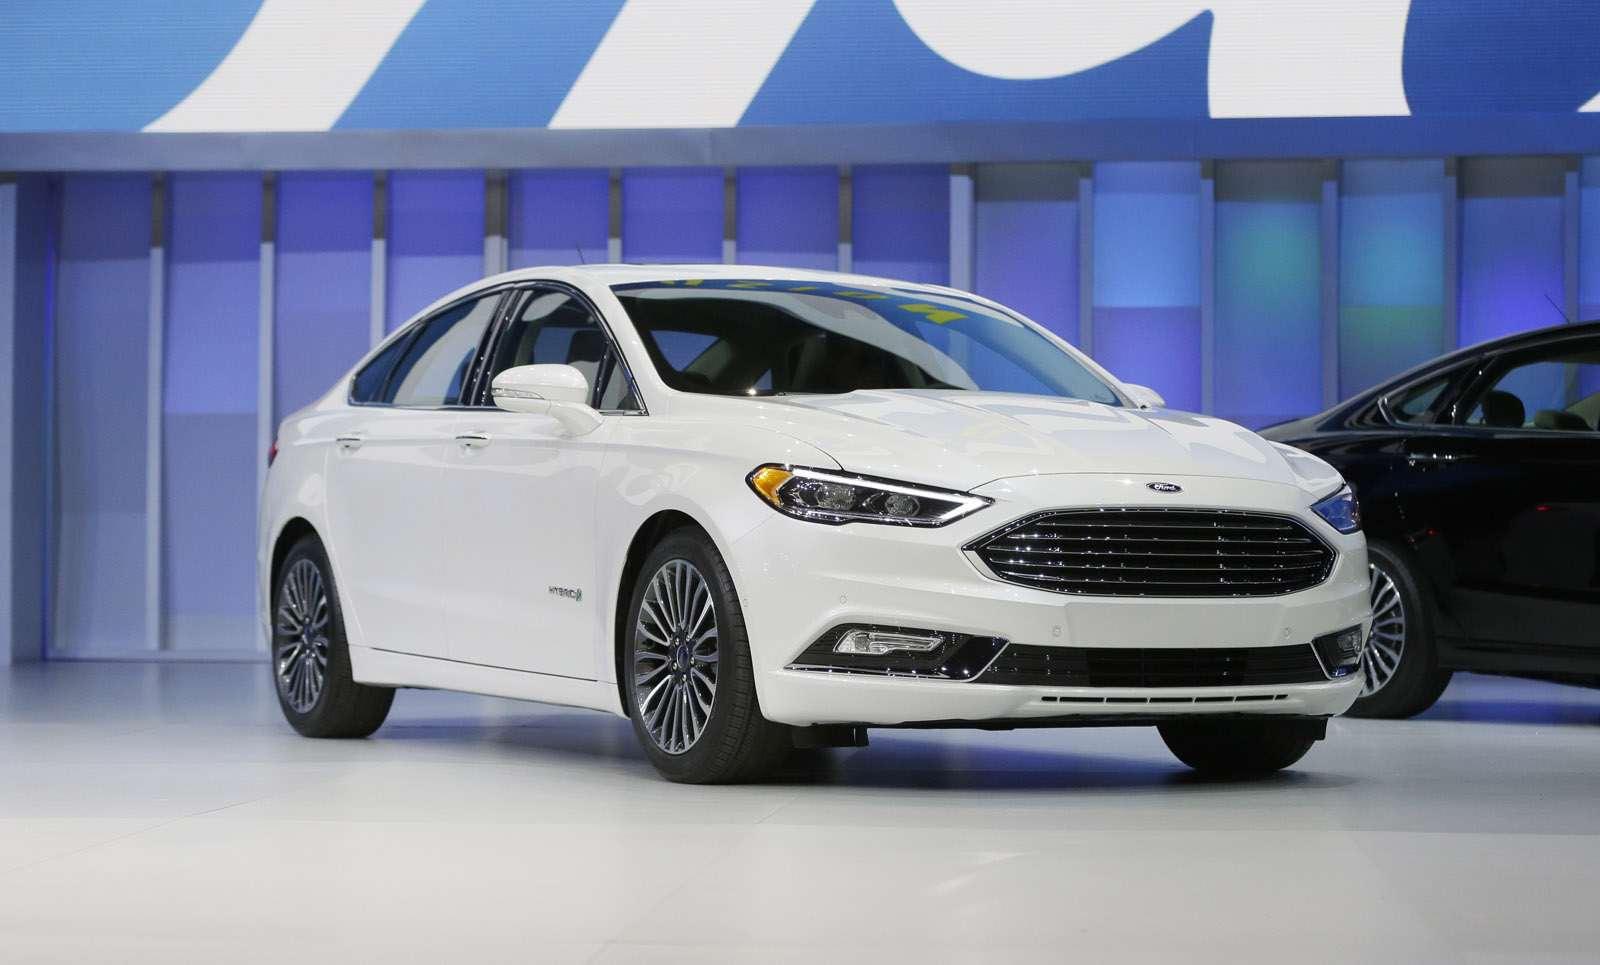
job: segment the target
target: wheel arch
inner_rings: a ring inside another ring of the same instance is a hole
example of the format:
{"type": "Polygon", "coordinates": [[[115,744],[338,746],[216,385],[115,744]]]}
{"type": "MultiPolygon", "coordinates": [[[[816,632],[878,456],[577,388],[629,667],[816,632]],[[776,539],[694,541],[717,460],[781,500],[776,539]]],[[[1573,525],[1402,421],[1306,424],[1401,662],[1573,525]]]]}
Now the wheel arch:
{"type": "Polygon", "coordinates": [[[650,551],[671,533],[681,529],[690,528],[698,530],[716,542],[704,525],[692,515],[677,509],[663,509],[651,515],[637,529],[627,548],[621,573],[615,588],[615,604],[611,622],[612,636],[611,653],[619,704],[627,712],[626,682],[624,674],[624,643],[627,637],[625,624],[632,593],[632,587],[650,551]]]}
{"type": "Polygon", "coordinates": [[[312,535],[321,540],[320,535],[311,522],[300,516],[295,516],[287,520],[279,530],[274,542],[267,575],[268,579],[267,592],[270,598],[284,561],[292,547],[306,535],[312,535]]]}

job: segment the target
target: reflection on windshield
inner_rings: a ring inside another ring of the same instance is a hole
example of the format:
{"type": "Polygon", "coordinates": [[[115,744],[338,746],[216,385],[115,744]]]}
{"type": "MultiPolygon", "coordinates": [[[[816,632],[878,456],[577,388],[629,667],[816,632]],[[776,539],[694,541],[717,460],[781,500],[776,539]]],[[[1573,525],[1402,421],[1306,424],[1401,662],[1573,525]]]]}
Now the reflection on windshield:
{"type": "Polygon", "coordinates": [[[723,395],[832,394],[867,389],[981,390],[1079,398],[1114,405],[1121,404],[1115,392],[1076,358],[1013,317],[964,298],[875,286],[849,288],[820,281],[685,280],[614,285],[664,382],[681,391],[723,395]]]}

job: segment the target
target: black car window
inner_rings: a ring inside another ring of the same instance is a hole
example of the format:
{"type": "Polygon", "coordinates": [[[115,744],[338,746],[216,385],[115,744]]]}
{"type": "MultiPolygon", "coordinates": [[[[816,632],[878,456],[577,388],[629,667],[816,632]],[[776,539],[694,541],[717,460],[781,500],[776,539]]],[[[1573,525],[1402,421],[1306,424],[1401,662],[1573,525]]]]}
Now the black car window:
{"type": "Polygon", "coordinates": [[[352,402],[364,404],[382,401],[384,387],[390,372],[409,341],[409,335],[394,339],[370,362],[357,373],[352,385],[350,396],[352,402]]]}
{"type": "Polygon", "coordinates": [[[1474,393],[1462,408],[1461,424],[1491,428],[1517,428],[1533,430],[1593,432],[1600,423],[1600,340],[1590,344],[1566,341],[1542,350],[1519,354],[1474,393]]]}
{"type": "Polygon", "coordinates": [[[1415,424],[1429,422],[1429,415],[1445,389],[1451,383],[1452,375],[1447,374],[1430,379],[1406,388],[1385,398],[1385,407],[1392,419],[1400,423],[1415,424]]]}
{"type": "Polygon", "coordinates": [[[498,340],[486,372],[485,385],[491,385],[494,377],[509,368],[534,364],[566,364],[578,369],[589,383],[591,404],[602,410],[628,410],[637,408],[626,374],[605,330],[586,303],[566,291],[540,289],[527,292],[498,340]]]}
{"type": "Polygon", "coordinates": [[[424,321],[401,355],[388,379],[383,401],[400,406],[451,406],[459,403],[462,389],[487,327],[500,301],[500,294],[495,294],[457,304],[424,321]]]}

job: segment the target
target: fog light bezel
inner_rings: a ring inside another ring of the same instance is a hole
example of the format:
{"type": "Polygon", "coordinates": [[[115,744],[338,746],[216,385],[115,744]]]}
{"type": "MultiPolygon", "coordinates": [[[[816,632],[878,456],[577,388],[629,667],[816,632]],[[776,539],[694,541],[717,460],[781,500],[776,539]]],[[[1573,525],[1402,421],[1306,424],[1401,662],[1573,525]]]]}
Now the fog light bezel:
{"type": "Polygon", "coordinates": [[[1360,669],[1366,644],[1366,632],[1360,624],[1317,636],[1311,641],[1312,648],[1328,679],[1343,679],[1360,669]],[[1353,649],[1341,641],[1354,636],[1355,644],[1353,649]]]}
{"type": "Polygon", "coordinates": [[[834,626],[825,632],[795,658],[786,669],[799,671],[910,677],[969,682],[985,671],[1009,642],[1004,638],[931,629],[876,624],[848,623],[834,626]],[[883,637],[940,638],[940,643],[926,650],[890,649],[880,653],[841,652],[837,648],[847,636],[858,633],[875,634],[883,637]]]}

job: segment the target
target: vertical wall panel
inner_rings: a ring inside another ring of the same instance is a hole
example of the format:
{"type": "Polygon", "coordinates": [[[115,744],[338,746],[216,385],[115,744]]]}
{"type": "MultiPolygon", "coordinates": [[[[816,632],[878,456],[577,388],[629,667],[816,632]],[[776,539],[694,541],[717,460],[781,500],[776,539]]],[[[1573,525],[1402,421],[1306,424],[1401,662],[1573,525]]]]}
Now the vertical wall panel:
{"type": "Polygon", "coordinates": [[[1320,161],[1266,162],[1218,162],[1215,180],[1215,407],[1217,415],[1254,428],[1318,411],[1321,407],[1321,354],[1322,276],[1320,226],[1322,178],[1320,161]]]}
{"type": "Polygon", "coordinates": [[[371,242],[373,215],[373,176],[369,173],[285,173],[278,179],[274,339],[274,424],[324,394],[368,349],[371,293],[371,242]]]}
{"type": "Polygon", "coordinates": [[[388,225],[386,301],[387,329],[391,331],[435,300],[482,277],[484,264],[485,180],[482,171],[394,171],[388,177],[388,225]]]}
{"type": "Polygon", "coordinates": [[[1462,161],[1461,246],[1459,344],[1466,346],[1514,332],[1561,323],[1561,312],[1550,304],[1564,302],[1563,238],[1564,170],[1562,158],[1481,158],[1462,161]]]}
{"type": "Polygon", "coordinates": [[[1199,410],[1201,402],[1200,166],[1198,162],[1115,162],[1095,165],[1093,241],[1094,356],[1121,379],[1155,388],[1174,409],[1199,410]]]}
{"type": "Polygon", "coordinates": [[[54,337],[54,437],[55,463],[52,650],[64,653],[135,651],[145,648],[146,524],[147,352],[152,193],[149,175],[70,175],[63,179],[54,337]]]}
{"type": "Polygon", "coordinates": [[[1079,334],[1079,295],[1078,178],[1076,166],[1068,164],[990,164],[977,168],[975,227],[974,290],[1015,309],[1076,344],[1079,334]]]}
{"type": "Polygon", "coordinates": [[[852,174],[852,196],[853,270],[860,273],[924,283],[947,284],[949,280],[950,208],[949,168],[945,165],[854,166],[852,174]]]}
{"type": "Polygon", "coordinates": [[[609,215],[609,172],[603,168],[512,172],[509,177],[510,207],[509,267],[513,269],[541,265],[563,265],[606,262],[609,215]]]}
{"type": "Polygon", "coordinates": [[[38,660],[43,651],[43,596],[45,589],[47,479],[46,460],[48,428],[46,422],[48,373],[47,332],[51,305],[53,193],[47,177],[26,175],[16,179],[0,178],[0,637],[0,665],[38,660]]]}
{"type": "Polygon", "coordinates": [[[738,259],[741,263],[829,270],[838,268],[839,220],[839,174],[834,167],[760,167],[740,169],[738,177],[737,238],[738,259]]]}
{"type": "Polygon", "coordinates": [[[622,178],[622,236],[623,260],[635,263],[722,263],[724,203],[724,174],[722,168],[655,168],[627,170],[622,178]]]}
{"type": "Polygon", "coordinates": [[[163,402],[163,580],[167,648],[203,652],[254,647],[254,571],[256,496],[260,257],[262,177],[253,174],[176,174],[171,177],[163,402]]]}
{"type": "Polygon", "coordinates": [[[1585,320],[1600,318],[1600,155],[1582,158],[1580,173],[1579,305],[1579,317],[1585,320]]]}
{"type": "Polygon", "coordinates": [[[1347,398],[1390,376],[1439,354],[1446,348],[1444,305],[1445,212],[1441,192],[1445,164],[1440,159],[1418,160],[1371,160],[1343,162],[1341,176],[1339,276],[1339,396],[1347,398]]]}

